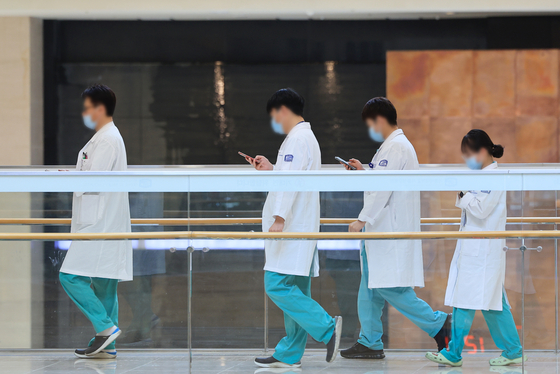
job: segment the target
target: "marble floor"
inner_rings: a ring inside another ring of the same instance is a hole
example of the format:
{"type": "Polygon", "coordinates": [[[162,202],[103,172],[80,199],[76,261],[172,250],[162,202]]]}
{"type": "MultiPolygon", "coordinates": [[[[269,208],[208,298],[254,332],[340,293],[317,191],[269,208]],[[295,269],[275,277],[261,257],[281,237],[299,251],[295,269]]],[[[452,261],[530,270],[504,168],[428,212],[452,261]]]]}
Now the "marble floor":
{"type": "MultiPolygon", "coordinates": [[[[466,355],[463,368],[451,368],[441,367],[424,359],[422,352],[387,351],[387,359],[381,361],[337,359],[333,364],[327,364],[324,360],[324,351],[316,350],[308,351],[302,361],[303,365],[301,369],[260,369],[253,364],[253,357],[262,355],[262,351],[252,350],[194,350],[192,367],[190,369],[188,351],[180,350],[120,350],[117,360],[83,360],[75,359],[70,351],[58,350],[34,350],[32,351],[0,351],[0,374],[44,373],[49,374],[87,373],[96,374],[143,374],[152,373],[157,374],[186,373],[215,374],[268,373],[373,374],[391,374],[418,373],[425,374],[494,373],[509,374],[522,373],[522,367],[491,368],[488,364],[488,360],[496,355],[495,351],[472,355],[466,355]]],[[[528,360],[525,367],[525,373],[536,374],[560,373],[558,358],[554,353],[538,352],[527,352],[528,360]]]]}

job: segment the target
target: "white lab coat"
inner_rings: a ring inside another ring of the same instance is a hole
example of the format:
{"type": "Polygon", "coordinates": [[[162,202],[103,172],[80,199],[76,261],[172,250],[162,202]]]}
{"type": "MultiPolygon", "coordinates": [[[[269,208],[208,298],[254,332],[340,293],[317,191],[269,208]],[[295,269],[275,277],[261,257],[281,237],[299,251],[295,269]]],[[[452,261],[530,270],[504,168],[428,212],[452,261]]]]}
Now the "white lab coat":
{"type": "MultiPolygon", "coordinates": [[[[320,222],[320,207],[319,192],[269,192],[263,209],[262,224],[263,231],[268,232],[277,215],[285,219],[284,232],[319,232],[320,222]]],[[[265,240],[265,247],[266,262],[263,270],[285,274],[303,276],[319,276],[318,258],[316,250],[316,240],[265,240]]],[[[295,126],[286,137],[279,150],[274,170],[319,170],[321,166],[321,158],[320,147],[308,122],[302,122],[295,126]]]]}
{"type": "MultiPolygon", "coordinates": [[[[445,299],[445,305],[458,308],[480,310],[502,310],[502,295],[505,278],[506,254],[503,250],[505,239],[458,239],[456,249],[451,264],[445,299]]],[[[506,226],[507,211],[505,191],[469,191],[461,198],[457,197],[456,206],[462,209],[461,231],[504,231],[506,226]]],[[[497,163],[495,162],[483,169],[489,170],[497,168],[497,163]]]]}
{"type": "MultiPolygon", "coordinates": [[[[61,272],[83,276],[125,280],[132,280],[133,275],[132,264],[132,246],[129,240],[116,240],[114,241],[73,241],[62,265],[61,272]]],[[[131,232],[128,192],[100,192],[88,191],[74,193],[73,199],[71,233],[131,232]]],[[[127,171],[127,163],[125,146],[121,135],[112,121],[100,129],[79,152],[76,169],[80,171],[127,171]]]]}
{"type": "MultiPolygon", "coordinates": [[[[413,287],[424,287],[422,248],[421,240],[366,240],[365,245],[369,271],[368,288],[413,287]]],[[[420,196],[419,191],[410,191],[377,191],[364,193],[364,206],[357,219],[366,222],[365,232],[420,232],[420,196]]],[[[374,171],[393,170],[419,170],[419,164],[415,150],[400,128],[393,132],[383,143],[375,155],[370,165],[370,169],[374,171]]]]}

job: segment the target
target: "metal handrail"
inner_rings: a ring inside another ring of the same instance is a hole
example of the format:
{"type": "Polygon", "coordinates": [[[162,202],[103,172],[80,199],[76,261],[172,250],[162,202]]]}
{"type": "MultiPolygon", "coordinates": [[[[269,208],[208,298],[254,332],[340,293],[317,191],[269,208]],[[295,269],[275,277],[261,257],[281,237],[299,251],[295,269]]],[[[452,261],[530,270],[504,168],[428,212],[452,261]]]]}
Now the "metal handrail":
{"type": "Polygon", "coordinates": [[[557,230],[513,230],[511,231],[438,231],[416,232],[241,232],[219,231],[185,231],[106,233],[0,233],[0,240],[97,240],[150,239],[324,239],[370,240],[379,239],[458,239],[464,238],[485,239],[510,238],[558,238],[560,235],[557,230]]]}
{"type": "MultiPolygon", "coordinates": [[[[142,218],[140,219],[131,219],[132,225],[158,225],[162,226],[213,225],[255,224],[261,224],[262,218],[142,218]]],[[[71,224],[71,218],[0,218],[0,225],[67,225],[71,224]]],[[[507,223],[532,223],[549,224],[560,223],[560,217],[507,217],[507,223]]],[[[460,217],[443,217],[441,218],[422,218],[420,223],[427,224],[437,224],[460,223],[460,217]]],[[[356,218],[321,218],[321,224],[349,224],[356,220],[356,218]]]]}

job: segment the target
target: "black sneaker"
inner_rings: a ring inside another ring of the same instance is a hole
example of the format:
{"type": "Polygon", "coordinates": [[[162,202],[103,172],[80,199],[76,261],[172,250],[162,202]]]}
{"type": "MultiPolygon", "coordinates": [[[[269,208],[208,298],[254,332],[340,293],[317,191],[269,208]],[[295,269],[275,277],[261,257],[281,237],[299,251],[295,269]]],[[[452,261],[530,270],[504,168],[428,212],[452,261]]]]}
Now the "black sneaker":
{"type": "Polygon", "coordinates": [[[104,336],[96,335],[94,340],[92,344],[87,348],[86,348],[84,352],[86,356],[94,355],[102,351],[106,347],[114,341],[120,335],[122,331],[117,327],[110,335],[104,336]]]}
{"type": "Polygon", "coordinates": [[[434,336],[434,340],[436,341],[438,349],[438,353],[444,349],[448,348],[448,344],[451,338],[451,332],[452,314],[448,314],[448,315],[440,331],[434,336]]]}
{"type": "Polygon", "coordinates": [[[356,359],[381,359],[385,358],[384,350],[373,350],[357,342],[350,348],[340,351],[341,356],[345,358],[356,359]]]}
{"type": "Polygon", "coordinates": [[[253,361],[257,366],[265,368],[297,368],[301,367],[301,362],[298,362],[294,364],[288,364],[280,361],[276,359],[272,356],[265,358],[257,358],[253,361]]]}
{"type": "Polygon", "coordinates": [[[340,343],[343,319],[339,316],[335,316],[335,327],[332,338],[330,340],[327,344],[327,350],[326,361],[331,364],[336,359],[338,352],[340,343]]]}
{"type": "Polygon", "coordinates": [[[98,353],[90,355],[87,355],[86,352],[87,349],[76,349],[75,352],[75,356],[82,359],[114,359],[117,357],[117,353],[116,349],[105,350],[102,350],[98,353]]]}

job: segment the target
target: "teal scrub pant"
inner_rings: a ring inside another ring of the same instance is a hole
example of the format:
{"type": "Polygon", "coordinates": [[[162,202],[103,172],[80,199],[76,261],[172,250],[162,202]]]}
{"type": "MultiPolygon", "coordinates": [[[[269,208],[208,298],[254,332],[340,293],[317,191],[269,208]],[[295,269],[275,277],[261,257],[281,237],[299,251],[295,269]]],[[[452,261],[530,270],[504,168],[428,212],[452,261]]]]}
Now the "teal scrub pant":
{"type": "MultiPolygon", "coordinates": [[[[114,279],[98,278],[85,277],[61,272],[59,278],[62,286],[70,298],[92,323],[96,333],[103,331],[114,326],[118,326],[118,305],[117,288],[118,280],[114,279]]],[[[115,341],[108,346],[104,349],[115,349],[115,341]]]]}
{"type": "Polygon", "coordinates": [[[286,335],[277,345],[273,357],[281,362],[292,364],[299,362],[304,354],[308,333],[316,340],[327,344],[332,337],[335,326],[335,320],[315,301],[311,297],[311,277],[281,274],[275,272],[265,271],[264,281],[266,293],[275,304],[283,311],[286,335]]]}
{"type": "MultiPolygon", "coordinates": [[[[509,359],[515,359],[522,356],[522,348],[516,326],[504,290],[502,303],[503,307],[503,311],[497,311],[491,310],[482,312],[493,340],[497,347],[503,351],[502,356],[509,359]]],[[[452,322],[452,334],[448,349],[440,351],[449,361],[456,362],[462,360],[462,351],[465,343],[465,339],[469,334],[475,315],[475,310],[468,309],[454,308],[452,322]]]]}
{"type": "Polygon", "coordinates": [[[382,312],[386,301],[421,329],[433,337],[441,330],[447,318],[447,314],[443,312],[439,311],[434,312],[432,308],[424,301],[418,298],[412,287],[375,288],[369,290],[368,283],[369,272],[366,251],[362,248],[362,276],[358,296],[358,313],[361,326],[360,336],[357,342],[373,350],[383,350],[382,336],[383,336],[382,312]]]}

